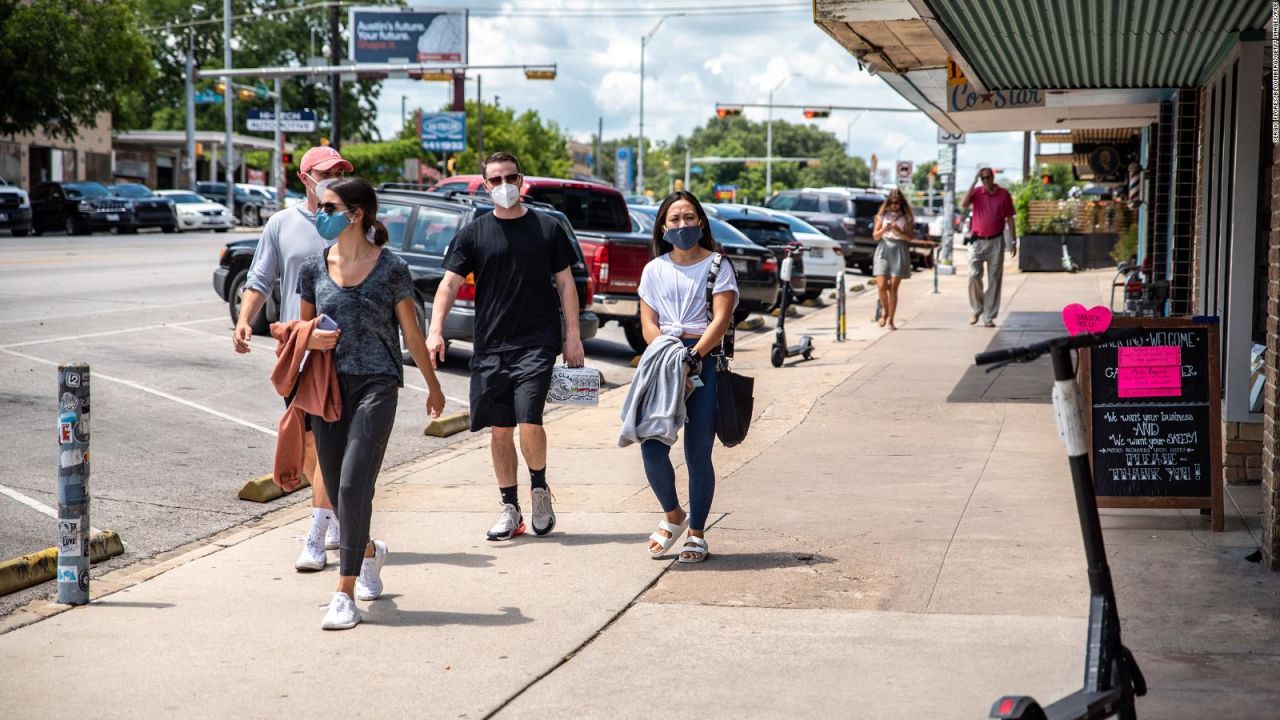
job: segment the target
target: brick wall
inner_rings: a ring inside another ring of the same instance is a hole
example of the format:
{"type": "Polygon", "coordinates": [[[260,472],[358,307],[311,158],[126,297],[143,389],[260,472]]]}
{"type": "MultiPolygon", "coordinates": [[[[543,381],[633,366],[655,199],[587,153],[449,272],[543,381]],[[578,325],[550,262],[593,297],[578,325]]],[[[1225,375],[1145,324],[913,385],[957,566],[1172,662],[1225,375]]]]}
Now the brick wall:
{"type": "Polygon", "coordinates": [[[1262,430],[1262,438],[1263,552],[1266,563],[1271,570],[1280,570],[1280,453],[1280,399],[1277,395],[1277,379],[1280,363],[1276,350],[1280,345],[1280,145],[1272,145],[1273,164],[1272,169],[1271,218],[1267,258],[1269,270],[1268,276],[1264,402],[1264,420],[1262,430]]]}
{"type": "Polygon", "coordinates": [[[1263,480],[1262,462],[1263,454],[1263,425],[1258,423],[1223,422],[1224,455],[1223,466],[1225,479],[1228,484],[1257,484],[1263,480]]]}

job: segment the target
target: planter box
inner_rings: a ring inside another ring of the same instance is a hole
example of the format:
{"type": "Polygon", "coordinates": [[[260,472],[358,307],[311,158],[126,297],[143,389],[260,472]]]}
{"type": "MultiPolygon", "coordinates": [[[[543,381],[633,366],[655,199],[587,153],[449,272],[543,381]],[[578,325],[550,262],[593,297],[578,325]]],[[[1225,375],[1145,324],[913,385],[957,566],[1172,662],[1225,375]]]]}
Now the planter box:
{"type": "Polygon", "coordinates": [[[1062,244],[1065,237],[1068,252],[1078,268],[1082,270],[1113,267],[1117,264],[1109,255],[1118,240],[1118,235],[1114,233],[1070,234],[1066,236],[1029,234],[1021,237],[1018,248],[1018,266],[1020,271],[1040,271],[1059,272],[1064,271],[1062,264],[1062,244]]]}

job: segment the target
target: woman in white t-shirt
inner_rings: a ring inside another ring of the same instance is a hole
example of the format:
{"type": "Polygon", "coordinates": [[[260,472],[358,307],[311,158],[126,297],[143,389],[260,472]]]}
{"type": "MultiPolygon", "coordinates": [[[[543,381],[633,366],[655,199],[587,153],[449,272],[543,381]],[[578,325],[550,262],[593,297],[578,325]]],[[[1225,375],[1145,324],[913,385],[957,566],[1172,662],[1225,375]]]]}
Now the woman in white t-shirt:
{"type": "Polygon", "coordinates": [[[730,260],[722,260],[713,288],[711,317],[708,317],[707,284],[718,248],[711,234],[707,216],[694,194],[678,190],[667,197],[658,209],[653,235],[654,259],[645,266],[639,287],[641,329],[648,344],[663,334],[678,337],[687,348],[686,366],[693,392],[686,397],[685,456],[689,474],[689,511],[681,509],[675,487],[675,474],[669,457],[670,447],[659,439],[646,439],[641,446],[647,478],[666,516],[650,540],[649,551],[653,557],[663,556],[687,527],[688,535],[679,555],[679,562],[700,562],[710,555],[703,533],[714,493],[715,477],[711,456],[715,433],[716,393],[716,354],[720,354],[721,340],[729,328],[738,297],[737,281],[730,260]]]}

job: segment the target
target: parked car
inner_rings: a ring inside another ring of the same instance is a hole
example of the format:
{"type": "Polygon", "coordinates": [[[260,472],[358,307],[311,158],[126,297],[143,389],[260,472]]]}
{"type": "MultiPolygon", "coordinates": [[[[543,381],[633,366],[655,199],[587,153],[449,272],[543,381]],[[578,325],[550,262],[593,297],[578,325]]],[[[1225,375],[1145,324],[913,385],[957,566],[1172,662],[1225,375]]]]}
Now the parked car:
{"type": "Polygon", "coordinates": [[[24,237],[30,232],[32,220],[32,206],[28,193],[17,186],[11,185],[2,177],[0,177],[0,229],[7,228],[14,237],[24,237]]]}
{"type": "Polygon", "coordinates": [[[805,248],[802,267],[805,289],[797,294],[801,299],[811,299],[819,297],[822,291],[835,288],[837,276],[845,271],[842,245],[810,224],[788,213],[761,207],[717,203],[716,207],[741,208],[744,213],[763,213],[776,220],[787,224],[795,240],[805,248]]]}
{"type": "MultiPolygon", "coordinates": [[[[771,250],[781,265],[789,249],[802,248],[785,222],[775,219],[767,209],[753,208],[741,205],[711,205],[703,205],[708,215],[714,215],[731,225],[756,243],[771,250]]],[[[791,286],[794,296],[798,298],[805,296],[808,291],[805,264],[805,253],[793,253],[791,286]]]]}
{"type": "MultiPolygon", "coordinates": [[[[713,238],[721,247],[724,254],[734,266],[739,286],[739,302],[734,314],[734,324],[742,322],[753,312],[768,312],[775,304],[779,290],[778,263],[772,251],[759,245],[728,223],[709,215],[708,220],[713,238]]],[[[635,231],[651,238],[657,215],[657,206],[642,205],[630,207],[630,213],[635,222],[635,231]]]]}
{"type": "Polygon", "coordinates": [[[122,198],[115,196],[101,183],[90,181],[75,182],[45,182],[36,186],[31,195],[32,213],[31,233],[37,235],[50,231],[62,230],[69,235],[78,235],[103,230],[126,231],[136,224],[129,202],[122,198]]]}
{"type": "Polygon", "coordinates": [[[858,188],[822,188],[818,189],[785,190],[776,194],[765,203],[767,207],[789,213],[807,222],[842,245],[846,266],[859,268],[864,274],[871,275],[875,244],[872,234],[875,216],[885,199],[884,195],[874,190],[858,188]]]}
{"type": "MultiPolygon", "coordinates": [[[[576,232],[590,277],[588,310],[598,317],[600,324],[615,322],[621,326],[633,349],[642,352],[645,346],[640,328],[638,286],[643,267],[650,259],[649,237],[632,233],[632,223],[622,194],[611,186],[593,182],[531,176],[526,176],[522,185],[522,201],[547,203],[565,215],[576,232]]],[[[453,194],[488,198],[481,175],[460,175],[447,178],[434,186],[433,190],[453,194]]]]}
{"type": "MultiPolygon", "coordinates": [[[[390,189],[380,189],[378,218],[387,228],[389,240],[386,246],[407,262],[413,279],[417,314],[420,327],[426,332],[436,289],[444,276],[443,259],[459,229],[479,216],[492,211],[493,205],[484,197],[455,197],[433,192],[390,189]]],[[[213,289],[228,305],[233,322],[238,318],[243,290],[258,238],[228,242],[213,273],[213,289]]],[[[600,320],[586,308],[589,279],[573,229],[564,215],[549,206],[537,205],[532,211],[550,214],[560,221],[581,259],[572,266],[580,302],[579,328],[583,339],[595,337],[600,320]]],[[[475,285],[469,277],[462,287],[446,320],[444,332],[446,341],[471,341],[473,337],[475,285]]],[[[276,286],[261,315],[251,324],[255,333],[266,334],[270,324],[278,319],[280,290],[276,286]]],[[[406,362],[412,361],[404,347],[406,362]]]]}
{"type": "Polygon", "coordinates": [[[111,194],[129,201],[134,218],[134,224],[120,232],[131,233],[143,228],[160,228],[164,232],[177,232],[178,223],[173,201],[158,195],[146,186],[135,183],[118,183],[108,187],[111,194]]]}
{"type": "Polygon", "coordinates": [[[157,194],[173,202],[177,218],[178,230],[201,230],[210,229],[216,232],[225,232],[236,224],[229,209],[220,203],[210,202],[194,192],[186,190],[159,190],[157,194]]]}
{"type": "MultiPolygon", "coordinates": [[[[245,188],[243,183],[236,183],[232,213],[242,226],[259,227],[277,208],[273,198],[263,193],[257,193],[245,188]]],[[[211,202],[224,203],[227,196],[227,187],[225,182],[215,181],[197,181],[194,191],[211,202]]]]}

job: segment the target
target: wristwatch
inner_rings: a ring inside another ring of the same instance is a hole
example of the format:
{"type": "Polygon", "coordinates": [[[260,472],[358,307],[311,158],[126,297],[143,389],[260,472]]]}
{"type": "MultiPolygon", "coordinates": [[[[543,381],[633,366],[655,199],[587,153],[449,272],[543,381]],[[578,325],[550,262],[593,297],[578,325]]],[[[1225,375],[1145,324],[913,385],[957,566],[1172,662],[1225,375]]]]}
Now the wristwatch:
{"type": "Polygon", "coordinates": [[[688,347],[684,361],[689,370],[690,374],[700,374],[703,357],[696,352],[695,347],[688,347]]]}

